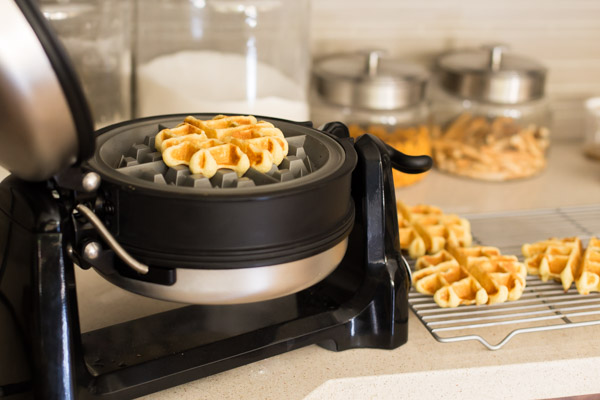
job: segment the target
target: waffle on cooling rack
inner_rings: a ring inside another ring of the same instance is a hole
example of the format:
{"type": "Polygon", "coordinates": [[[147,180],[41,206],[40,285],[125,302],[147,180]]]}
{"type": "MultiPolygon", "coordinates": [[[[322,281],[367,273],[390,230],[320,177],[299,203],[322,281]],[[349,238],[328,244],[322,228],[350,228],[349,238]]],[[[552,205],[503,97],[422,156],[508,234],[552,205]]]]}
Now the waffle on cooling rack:
{"type": "Polygon", "coordinates": [[[498,248],[486,246],[460,247],[450,246],[450,250],[442,250],[436,254],[422,256],[417,259],[415,272],[412,279],[415,289],[421,293],[433,295],[435,302],[441,307],[455,307],[459,305],[482,304],[493,304],[516,300],[521,297],[526,284],[526,270],[524,266],[515,256],[501,255],[498,248]]]}
{"type": "Polygon", "coordinates": [[[521,249],[525,259],[525,263],[530,274],[539,275],[542,282],[552,279],[561,283],[566,292],[574,282],[579,293],[586,295],[592,292],[600,291],[600,241],[595,237],[591,237],[584,252],[581,240],[577,236],[568,238],[554,238],[529,244],[524,244],[521,249]]]}
{"type": "Polygon", "coordinates": [[[460,247],[471,246],[472,240],[469,222],[465,219],[461,218],[454,214],[444,214],[439,208],[428,205],[419,205],[410,207],[399,201],[397,203],[400,241],[401,249],[408,251],[410,258],[417,258],[426,254],[433,254],[445,249],[450,245],[460,247]]]}

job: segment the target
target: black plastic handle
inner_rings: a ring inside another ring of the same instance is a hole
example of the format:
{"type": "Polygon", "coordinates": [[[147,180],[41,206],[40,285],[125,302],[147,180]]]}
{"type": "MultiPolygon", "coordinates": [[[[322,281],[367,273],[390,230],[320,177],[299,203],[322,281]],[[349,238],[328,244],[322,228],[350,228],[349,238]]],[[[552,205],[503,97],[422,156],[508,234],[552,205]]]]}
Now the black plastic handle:
{"type": "MultiPolygon", "coordinates": [[[[416,156],[407,155],[386,144],[382,140],[375,136],[367,133],[358,138],[357,141],[362,139],[360,138],[368,135],[378,147],[381,153],[389,156],[392,167],[402,172],[410,174],[417,174],[425,172],[432,168],[433,164],[432,158],[426,155],[416,156]]],[[[329,122],[322,127],[321,130],[337,137],[341,139],[349,137],[349,132],[347,126],[340,122],[329,122]]]]}
{"type": "Polygon", "coordinates": [[[350,137],[349,131],[346,125],[341,122],[337,121],[329,122],[319,128],[324,132],[334,136],[340,139],[344,139],[350,137]]]}
{"type": "Polygon", "coordinates": [[[371,138],[377,145],[382,154],[387,154],[390,158],[392,166],[399,171],[410,174],[417,174],[425,172],[432,168],[433,164],[432,158],[426,155],[414,156],[407,155],[399,151],[387,144],[377,137],[369,134],[371,138]]]}

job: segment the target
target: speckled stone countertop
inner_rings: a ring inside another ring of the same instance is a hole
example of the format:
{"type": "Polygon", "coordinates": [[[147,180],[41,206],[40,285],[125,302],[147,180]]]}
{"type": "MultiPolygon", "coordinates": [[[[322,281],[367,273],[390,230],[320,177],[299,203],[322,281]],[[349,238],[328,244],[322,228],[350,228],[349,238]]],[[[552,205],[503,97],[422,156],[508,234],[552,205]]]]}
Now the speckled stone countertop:
{"type": "MultiPolygon", "coordinates": [[[[477,342],[438,343],[411,311],[408,343],[395,350],[356,349],[336,353],[312,345],[147,396],[146,399],[367,399],[428,398],[548,398],[600,393],[598,369],[600,362],[600,326],[586,327],[518,335],[499,351],[489,351],[477,342]]],[[[557,143],[551,148],[548,168],[540,175],[526,180],[504,183],[485,183],[454,177],[434,171],[418,184],[397,191],[398,198],[409,204],[425,203],[438,205],[447,212],[463,214],[509,210],[522,210],[596,204],[600,204],[600,163],[584,158],[577,143],[557,143]]],[[[124,291],[107,283],[94,272],[76,269],[82,330],[85,331],[178,306],[173,304],[144,298],[124,291]]]]}

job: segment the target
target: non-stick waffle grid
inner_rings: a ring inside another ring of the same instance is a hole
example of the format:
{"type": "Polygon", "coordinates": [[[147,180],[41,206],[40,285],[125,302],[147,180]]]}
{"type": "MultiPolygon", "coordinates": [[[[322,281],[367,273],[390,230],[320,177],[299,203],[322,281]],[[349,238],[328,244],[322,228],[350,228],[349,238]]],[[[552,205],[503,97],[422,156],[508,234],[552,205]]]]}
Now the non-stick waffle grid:
{"type": "MultiPolygon", "coordinates": [[[[574,287],[565,293],[560,284],[552,281],[543,282],[536,276],[527,276],[527,284],[522,297],[516,301],[493,305],[473,306],[462,306],[455,308],[441,308],[433,301],[432,297],[421,294],[412,289],[409,295],[409,306],[437,341],[444,342],[453,342],[469,340],[477,340],[490,350],[500,349],[516,335],[523,333],[580,327],[600,324],[600,294],[579,295],[574,287]]],[[[591,236],[600,236],[600,206],[588,206],[584,207],[568,207],[555,209],[487,214],[476,214],[465,217],[470,221],[475,243],[499,247],[503,254],[515,254],[522,260],[520,248],[523,243],[539,241],[552,237],[562,237],[579,236],[585,244],[591,236]]]]}
{"type": "MultiPolygon", "coordinates": [[[[227,169],[221,169],[210,179],[200,174],[192,174],[186,164],[173,167],[168,167],[162,160],[162,155],[155,150],[154,143],[156,133],[144,137],[144,142],[133,144],[126,153],[122,155],[116,169],[120,172],[129,176],[160,184],[200,188],[225,188],[250,187],[288,181],[304,176],[313,171],[314,167],[309,158],[305,149],[306,136],[302,135],[290,137],[286,137],[289,147],[289,152],[279,166],[273,165],[270,171],[263,173],[251,168],[247,171],[245,175],[239,178],[234,171],[227,169]]],[[[158,124],[157,133],[166,127],[158,124]]]]}

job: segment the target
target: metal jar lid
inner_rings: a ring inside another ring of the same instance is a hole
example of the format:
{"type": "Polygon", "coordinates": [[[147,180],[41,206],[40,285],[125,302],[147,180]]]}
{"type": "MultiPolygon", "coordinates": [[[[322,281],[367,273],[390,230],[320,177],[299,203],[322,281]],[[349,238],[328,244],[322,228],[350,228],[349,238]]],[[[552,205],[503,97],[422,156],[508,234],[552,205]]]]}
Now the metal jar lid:
{"type": "Polygon", "coordinates": [[[391,110],[409,107],[417,104],[425,98],[425,91],[428,78],[426,71],[418,66],[392,59],[382,58],[382,51],[369,51],[371,52],[339,54],[326,57],[316,62],[314,69],[314,75],[317,92],[327,101],[337,105],[376,110],[391,110]]]}
{"type": "Polygon", "coordinates": [[[438,57],[436,65],[440,86],[449,93],[462,98],[501,104],[516,104],[539,99],[544,96],[546,69],[539,63],[529,58],[506,53],[506,47],[498,45],[476,50],[468,50],[449,53],[438,57]]]}

